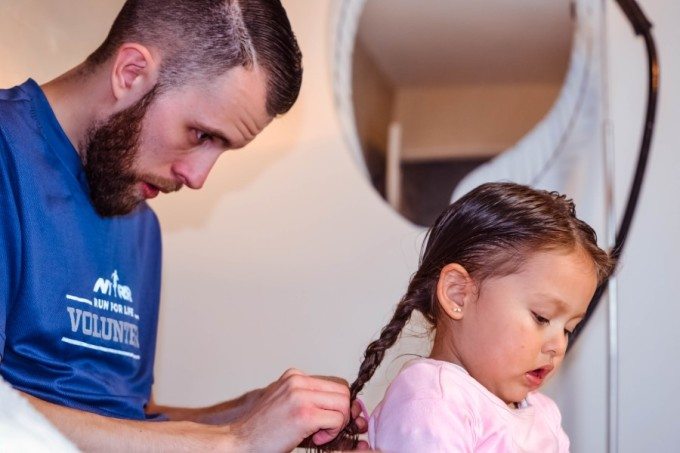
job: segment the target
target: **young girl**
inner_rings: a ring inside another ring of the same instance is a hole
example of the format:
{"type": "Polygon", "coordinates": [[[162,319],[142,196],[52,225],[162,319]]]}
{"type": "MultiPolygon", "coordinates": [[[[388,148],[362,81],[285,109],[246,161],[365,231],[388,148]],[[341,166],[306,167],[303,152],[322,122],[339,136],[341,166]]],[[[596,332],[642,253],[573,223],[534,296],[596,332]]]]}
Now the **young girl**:
{"type": "MultiPolygon", "coordinates": [[[[491,183],[478,187],[453,204],[439,217],[430,231],[419,267],[388,325],[384,327],[379,338],[368,346],[358,377],[350,388],[353,400],[379,366],[387,349],[394,344],[414,310],[421,312],[435,331],[434,342],[430,356],[408,362],[391,384],[369,421],[369,441],[372,447],[385,452],[517,452],[567,452],[570,442],[561,427],[561,417],[555,402],[536,391],[558,370],[564,356],[570,335],[582,319],[598,284],[606,278],[613,268],[612,258],[597,246],[595,231],[575,216],[574,204],[561,195],[510,183],[491,183]]],[[[347,428],[345,437],[351,435],[353,429],[347,428]]]]}

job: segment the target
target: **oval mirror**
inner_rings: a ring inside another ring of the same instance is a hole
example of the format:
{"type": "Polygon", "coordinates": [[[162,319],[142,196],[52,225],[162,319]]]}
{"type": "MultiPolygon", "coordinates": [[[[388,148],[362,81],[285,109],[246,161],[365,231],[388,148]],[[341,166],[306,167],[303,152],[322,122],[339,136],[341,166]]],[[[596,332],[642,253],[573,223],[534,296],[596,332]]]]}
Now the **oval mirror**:
{"type": "Polygon", "coordinates": [[[340,27],[337,46],[352,46],[347,62],[351,67],[348,83],[350,93],[337,93],[350,99],[351,108],[345,107],[351,144],[368,178],[384,199],[408,220],[418,225],[429,226],[450,201],[456,186],[470,171],[510,148],[535,127],[549,111],[560,93],[567,71],[571,51],[574,9],[570,1],[547,2],[540,0],[490,0],[483,2],[468,2],[460,0],[361,0],[345,6],[344,22],[340,27]]]}

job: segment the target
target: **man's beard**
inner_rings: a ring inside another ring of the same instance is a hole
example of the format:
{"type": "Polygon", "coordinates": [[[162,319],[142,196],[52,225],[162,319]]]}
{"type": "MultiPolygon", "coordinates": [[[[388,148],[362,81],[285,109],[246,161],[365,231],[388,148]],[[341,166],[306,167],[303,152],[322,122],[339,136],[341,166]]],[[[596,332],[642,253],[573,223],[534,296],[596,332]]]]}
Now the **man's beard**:
{"type": "MultiPolygon", "coordinates": [[[[84,167],[90,191],[90,197],[94,207],[101,216],[111,216],[128,214],[145,198],[135,190],[140,178],[133,170],[133,165],[138,153],[143,120],[146,113],[155,98],[157,91],[156,86],[133,106],[111,116],[105,122],[93,125],[88,131],[85,149],[84,167]]],[[[170,184],[166,181],[157,181],[163,190],[178,190],[180,187],[166,187],[170,184]]],[[[153,179],[153,177],[145,177],[145,179],[153,179]]]]}

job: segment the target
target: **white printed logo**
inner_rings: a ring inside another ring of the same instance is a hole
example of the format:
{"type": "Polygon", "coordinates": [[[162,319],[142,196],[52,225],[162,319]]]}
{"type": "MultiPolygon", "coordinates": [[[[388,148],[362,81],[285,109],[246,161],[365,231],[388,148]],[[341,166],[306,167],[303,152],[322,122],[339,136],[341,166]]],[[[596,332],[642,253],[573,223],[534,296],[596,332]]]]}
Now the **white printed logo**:
{"type": "Polygon", "coordinates": [[[68,301],[89,305],[85,308],[66,307],[72,333],[91,338],[111,345],[107,347],[67,337],[62,337],[62,341],[73,345],[140,360],[140,355],[119,348],[123,345],[130,346],[140,349],[138,324],[139,316],[135,311],[131,287],[121,284],[117,270],[114,270],[110,279],[101,277],[97,279],[92,289],[94,297],[82,297],[70,294],[65,296],[68,301]],[[129,303],[127,304],[119,303],[116,299],[129,303]]]}
{"type": "Polygon", "coordinates": [[[104,295],[116,297],[131,303],[133,302],[132,296],[132,292],[129,286],[126,286],[118,283],[119,281],[117,270],[115,270],[111,275],[111,280],[102,278],[103,277],[98,278],[93,287],[93,292],[97,293],[98,292],[104,295]]]}

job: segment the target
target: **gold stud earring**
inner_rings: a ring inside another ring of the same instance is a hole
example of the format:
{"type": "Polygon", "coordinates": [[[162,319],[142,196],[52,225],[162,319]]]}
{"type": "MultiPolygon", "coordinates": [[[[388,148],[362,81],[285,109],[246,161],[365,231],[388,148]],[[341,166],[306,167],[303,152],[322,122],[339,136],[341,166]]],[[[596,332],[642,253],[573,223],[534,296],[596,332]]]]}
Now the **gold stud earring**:
{"type": "Polygon", "coordinates": [[[458,307],[456,307],[455,309],[454,307],[454,312],[458,313],[462,312],[462,309],[458,307]]]}

